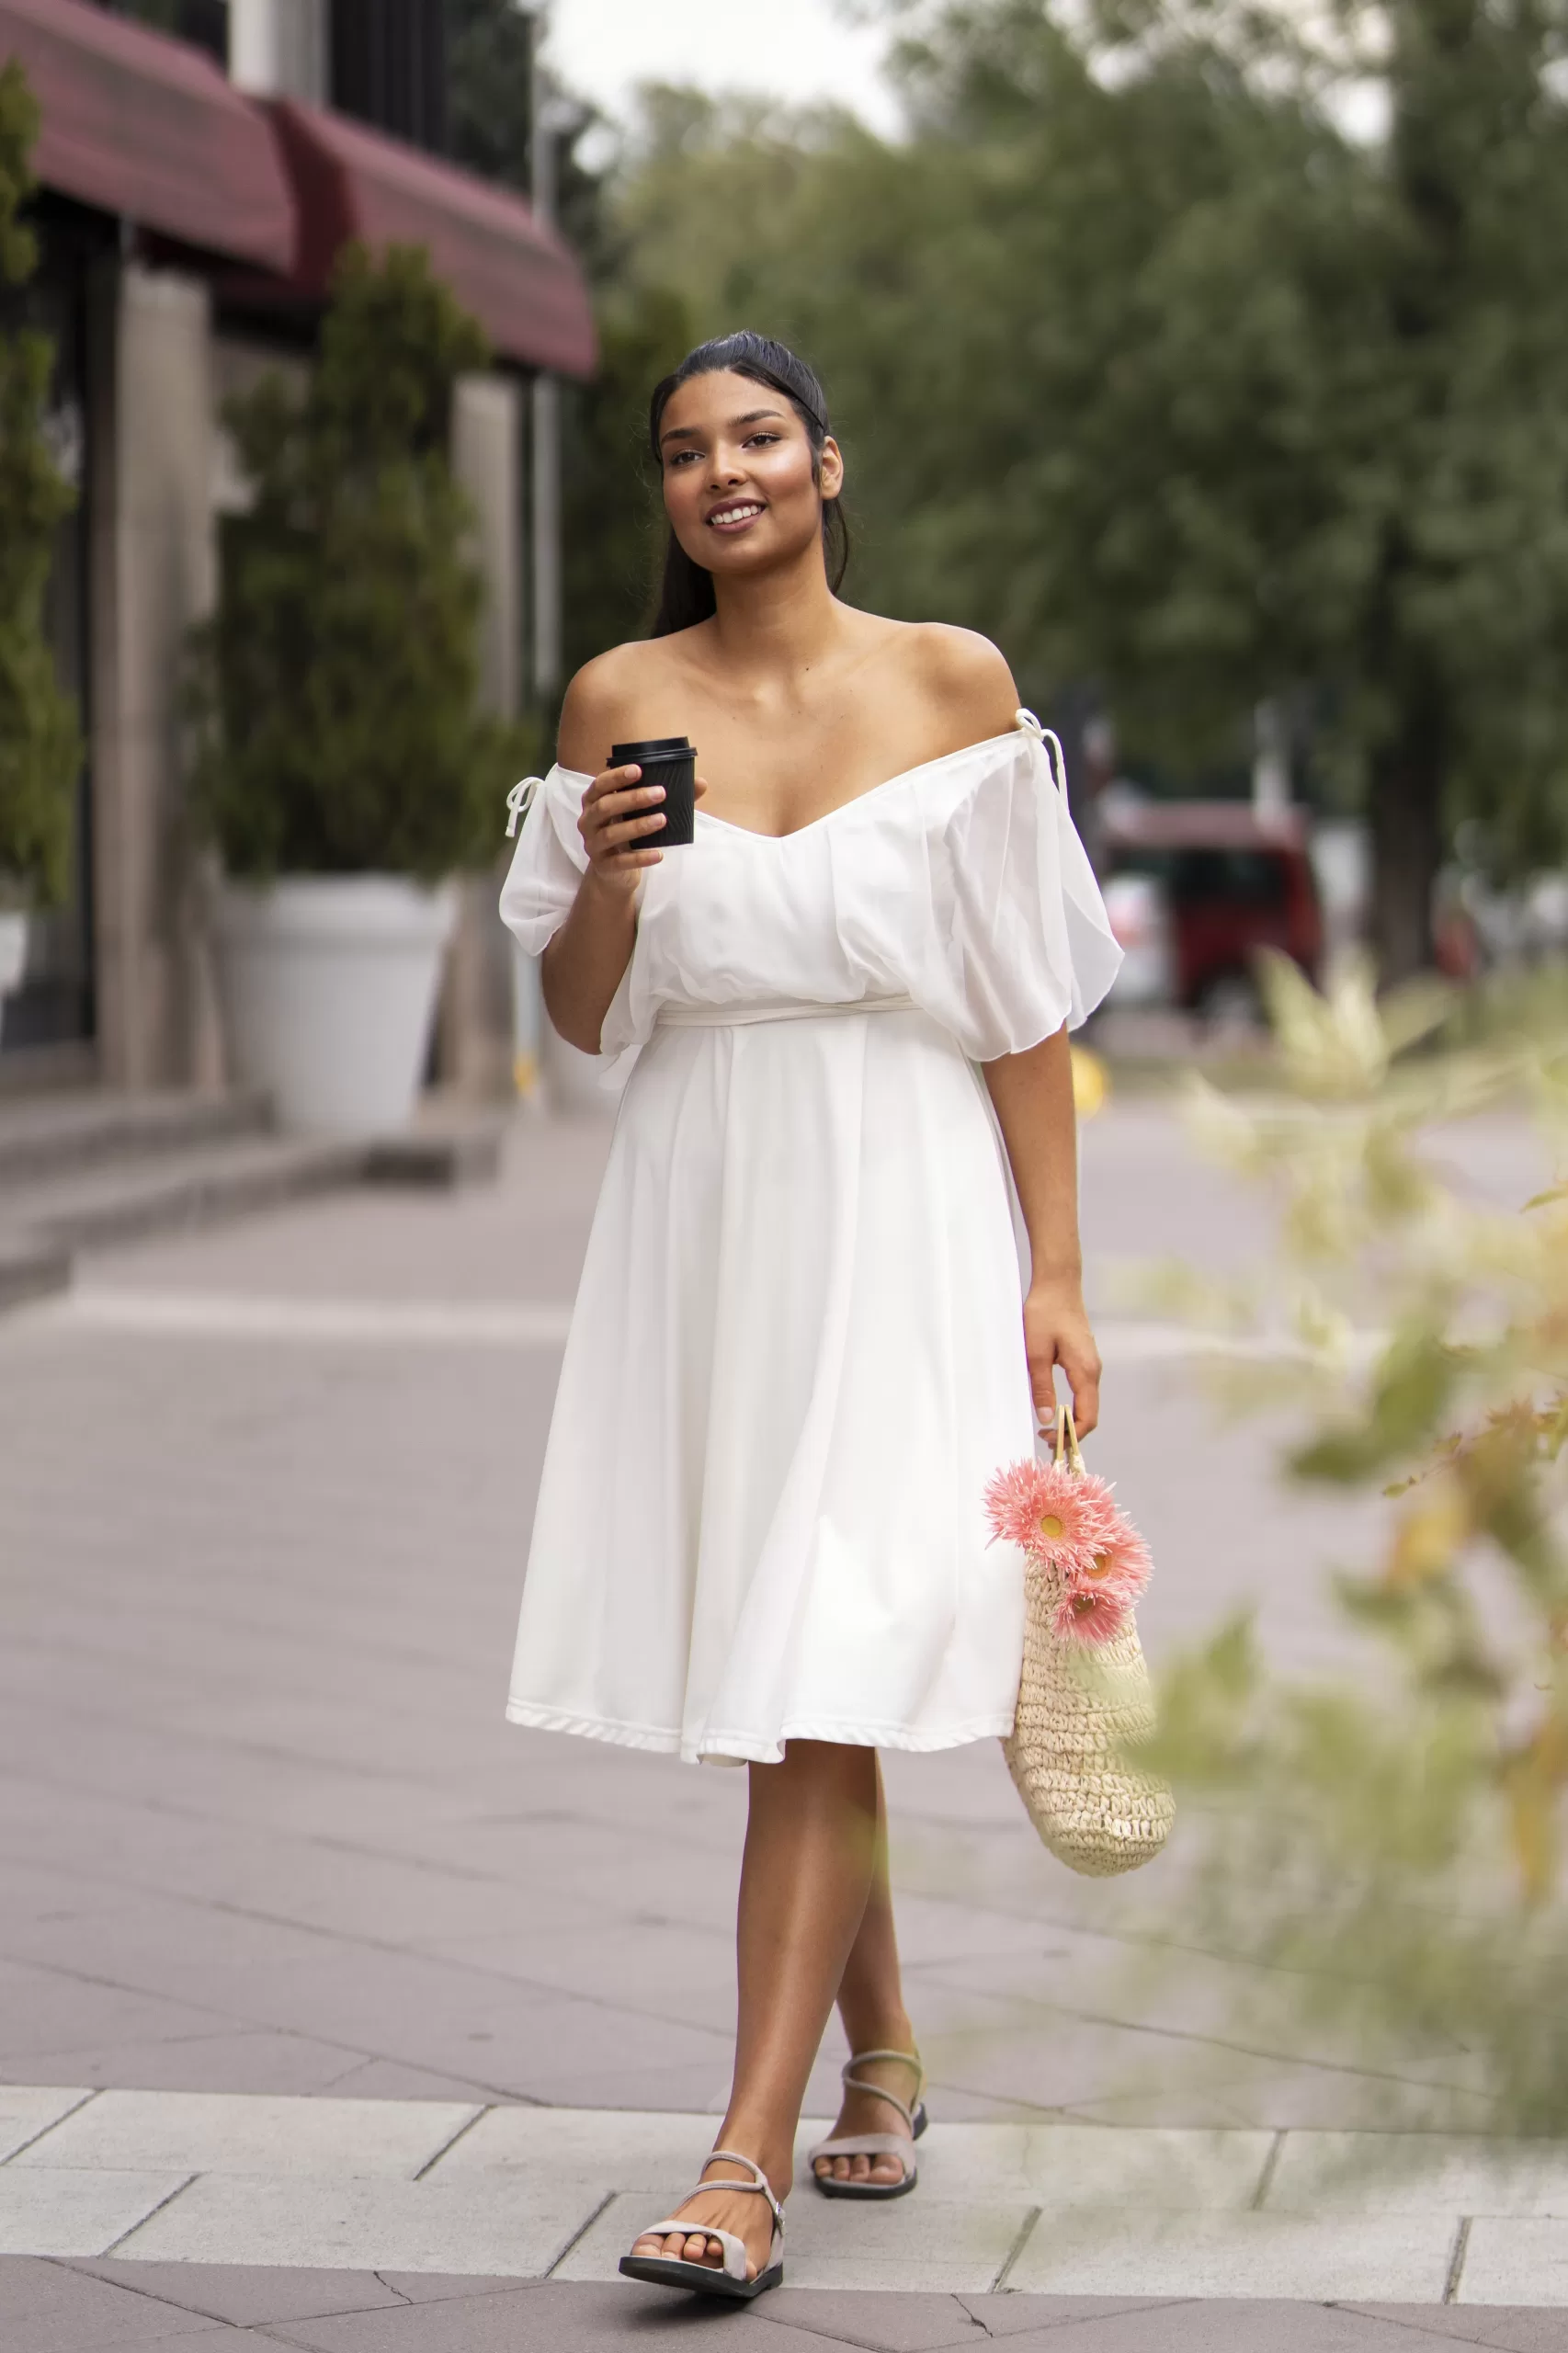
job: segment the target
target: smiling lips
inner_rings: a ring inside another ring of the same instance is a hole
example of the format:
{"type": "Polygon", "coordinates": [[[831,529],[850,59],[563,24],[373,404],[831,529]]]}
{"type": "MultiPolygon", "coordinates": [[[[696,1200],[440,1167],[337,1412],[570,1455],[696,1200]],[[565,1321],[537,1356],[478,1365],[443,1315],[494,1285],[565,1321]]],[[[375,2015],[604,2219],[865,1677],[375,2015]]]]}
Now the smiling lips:
{"type": "Polygon", "coordinates": [[[705,519],[706,527],[723,532],[736,532],[745,528],[765,511],[763,503],[755,501],[737,502],[716,508],[705,519]]]}

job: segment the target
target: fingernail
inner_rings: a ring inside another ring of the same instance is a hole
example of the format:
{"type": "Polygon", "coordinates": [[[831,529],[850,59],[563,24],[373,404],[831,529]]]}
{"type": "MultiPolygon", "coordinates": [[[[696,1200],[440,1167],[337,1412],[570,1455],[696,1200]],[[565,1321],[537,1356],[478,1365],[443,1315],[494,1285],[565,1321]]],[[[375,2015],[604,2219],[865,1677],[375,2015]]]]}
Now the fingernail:
{"type": "Polygon", "coordinates": [[[661,786],[654,786],[648,789],[646,796],[650,801],[662,801],[665,796],[665,789],[661,786]]]}

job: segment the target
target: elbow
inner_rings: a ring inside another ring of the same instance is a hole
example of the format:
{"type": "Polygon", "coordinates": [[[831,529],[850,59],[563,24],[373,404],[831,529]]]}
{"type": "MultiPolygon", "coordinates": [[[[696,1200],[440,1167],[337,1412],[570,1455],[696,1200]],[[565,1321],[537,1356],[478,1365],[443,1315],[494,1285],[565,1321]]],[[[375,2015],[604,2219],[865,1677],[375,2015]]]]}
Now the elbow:
{"type": "Polygon", "coordinates": [[[600,1054],[602,1023],[590,1026],[582,1017],[581,1010],[561,1003],[556,990],[552,988],[547,965],[541,976],[544,1009],[551,1025],[562,1039],[578,1051],[597,1057],[600,1054]]]}

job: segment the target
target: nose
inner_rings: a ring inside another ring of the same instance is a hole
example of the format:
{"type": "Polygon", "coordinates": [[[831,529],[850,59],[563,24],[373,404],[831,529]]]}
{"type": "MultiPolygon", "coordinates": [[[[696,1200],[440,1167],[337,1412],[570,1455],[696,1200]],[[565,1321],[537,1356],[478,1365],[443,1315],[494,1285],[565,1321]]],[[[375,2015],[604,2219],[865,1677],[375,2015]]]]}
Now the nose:
{"type": "Polygon", "coordinates": [[[717,489],[733,485],[742,479],[744,470],[733,454],[715,449],[710,469],[710,487],[717,489]]]}

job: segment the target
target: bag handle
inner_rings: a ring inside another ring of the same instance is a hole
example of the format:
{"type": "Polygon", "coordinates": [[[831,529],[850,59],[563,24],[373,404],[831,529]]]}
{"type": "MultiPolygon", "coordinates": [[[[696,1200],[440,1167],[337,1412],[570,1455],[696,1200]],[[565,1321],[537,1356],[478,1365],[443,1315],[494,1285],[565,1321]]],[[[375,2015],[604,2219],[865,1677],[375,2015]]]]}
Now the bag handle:
{"type": "Polygon", "coordinates": [[[1062,1468],[1064,1462],[1074,1474],[1083,1475],[1085,1468],[1079,1446],[1072,1407],[1066,1401],[1059,1401],[1056,1409],[1054,1457],[1055,1467],[1062,1468]]]}

